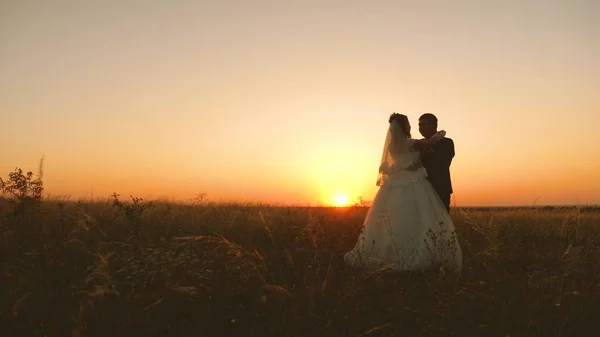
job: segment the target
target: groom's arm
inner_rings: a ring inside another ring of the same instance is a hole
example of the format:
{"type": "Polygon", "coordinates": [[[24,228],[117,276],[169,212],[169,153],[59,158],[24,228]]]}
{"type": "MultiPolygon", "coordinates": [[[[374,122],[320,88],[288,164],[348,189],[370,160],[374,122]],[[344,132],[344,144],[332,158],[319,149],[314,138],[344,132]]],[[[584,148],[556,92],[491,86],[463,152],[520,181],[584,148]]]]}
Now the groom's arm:
{"type": "Polygon", "coordinates": [[[450,138],[444,138],[439,144],[440,152],[439,150],[439,155],[440,165],[443,165],[445,167],[449,167],[455,155],[455,148],[453,140],[450,138]]]}
{"type": "Polygon", "coordinates": [[[442,131],[440,131],[429,139],[417,139],[413,141],[413,146],[415,150],[420,150],[437,144],[442,140],[443,140],[446,133],[443,129],[442,131]]]}

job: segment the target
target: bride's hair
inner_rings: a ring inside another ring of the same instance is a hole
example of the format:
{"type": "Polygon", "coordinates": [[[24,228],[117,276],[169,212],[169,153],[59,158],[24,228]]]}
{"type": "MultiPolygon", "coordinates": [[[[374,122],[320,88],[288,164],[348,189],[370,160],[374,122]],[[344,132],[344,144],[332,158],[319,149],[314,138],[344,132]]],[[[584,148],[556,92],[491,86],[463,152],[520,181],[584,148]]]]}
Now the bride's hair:
{"type": "Polygon", "coordinates": [[[397,120],[400,125],[402,129],[406,134],[408,138],[412,138],[409,130],[408,129],[409,121],[407,116],[402,114],[394,113],[390,115],[389,119],[389,123],[392,123],[392,121],[397,120]]]}

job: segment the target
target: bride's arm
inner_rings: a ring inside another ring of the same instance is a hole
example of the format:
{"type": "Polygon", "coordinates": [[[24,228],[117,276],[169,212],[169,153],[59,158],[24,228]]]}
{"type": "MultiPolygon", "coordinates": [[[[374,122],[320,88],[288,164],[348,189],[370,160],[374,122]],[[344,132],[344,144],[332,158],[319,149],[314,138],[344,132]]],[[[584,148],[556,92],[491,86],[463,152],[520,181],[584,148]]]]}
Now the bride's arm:
{"type": "Polygon", "coordinates": [[[413,141],[413,147],[417,150],[437,144],[446,134],[445,130],[441,130],[433,136],[428,139],[417,139],[413,141]]]}

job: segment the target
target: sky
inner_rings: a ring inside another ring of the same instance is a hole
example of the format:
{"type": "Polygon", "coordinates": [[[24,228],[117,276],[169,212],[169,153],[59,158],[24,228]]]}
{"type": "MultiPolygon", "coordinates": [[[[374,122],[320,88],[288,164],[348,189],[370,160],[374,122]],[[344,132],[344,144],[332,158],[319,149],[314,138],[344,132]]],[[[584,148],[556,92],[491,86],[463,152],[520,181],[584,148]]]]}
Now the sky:
{"type": "Polygon", "coordinates": [[[114,192],[127,196],[187,200],[202,192],[211,200],[257,201],[284,204],[330,204],[339,199],[373,199],[379,162],[391,112],[407,114],[413,126],[413,136],[418,139],[417,120],[422,113],[434,113],[457,149],[451,170],[454,193],[452,203],[458,206],[492,206],[544,204],[600,204],[600,5],[595,0],[409,1],[308,0],[198,1],[60,1],[1,0],[0,9],[0,176],[5,177],[16,167],[35,171],[43,155],[46,194],[76,198],[105,198],[114,192]]]}

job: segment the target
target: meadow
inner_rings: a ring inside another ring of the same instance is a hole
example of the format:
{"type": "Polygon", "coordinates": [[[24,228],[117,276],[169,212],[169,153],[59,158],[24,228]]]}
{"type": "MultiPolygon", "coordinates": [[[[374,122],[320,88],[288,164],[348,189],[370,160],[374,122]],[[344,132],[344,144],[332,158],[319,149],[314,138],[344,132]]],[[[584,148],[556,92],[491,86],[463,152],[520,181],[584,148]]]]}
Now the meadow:
{"type": "Polygon", "coordinates": [[[104,201],[38,200],[22,207],[9,198],[0,199],[0,330],[2,336],[262,336],[370,336],[591,336],[600,326],[600,212],[580,209],[451,209],[464,254],[464,268],[459,275],[443,272],[393,274],[385,270],[370,273],[345,266],[341,256],[354,246],[367,208],[359,206],[340,208],[279,207],[259,204],[212,203],[203,197],[187,204],[122,198],[116,194],[104,201]]]}

